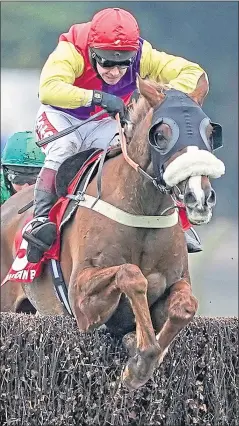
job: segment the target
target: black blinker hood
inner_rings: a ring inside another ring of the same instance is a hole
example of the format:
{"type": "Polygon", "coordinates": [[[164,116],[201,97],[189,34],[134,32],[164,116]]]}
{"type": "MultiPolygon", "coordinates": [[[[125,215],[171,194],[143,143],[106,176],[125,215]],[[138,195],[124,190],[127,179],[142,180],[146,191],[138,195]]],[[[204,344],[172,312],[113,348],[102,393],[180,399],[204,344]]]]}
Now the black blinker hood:
{"type": "Polygon", "coordinates": [[[151,127],[150,126],[148,137],[151,148],[151,154],[154,171],[161,181],[164,168],[164,164],[177,152],[188,146],[196,146],[200,149],[205,150],[212,151],[222,146],[222,129],[220,125],[216,123],[212,123],[207,115],[203,111],[198,104],[187,95],[175,89],[165,91],[165,100],[154,110],[151,127]],[[172,135],[170,141],[160,147],[155,138],[156,127],[163,123],[167,124],[171,127],[172,135]],[[211,144],[206,137],[206,128],[210,122],[214,130],[211,144]]]}

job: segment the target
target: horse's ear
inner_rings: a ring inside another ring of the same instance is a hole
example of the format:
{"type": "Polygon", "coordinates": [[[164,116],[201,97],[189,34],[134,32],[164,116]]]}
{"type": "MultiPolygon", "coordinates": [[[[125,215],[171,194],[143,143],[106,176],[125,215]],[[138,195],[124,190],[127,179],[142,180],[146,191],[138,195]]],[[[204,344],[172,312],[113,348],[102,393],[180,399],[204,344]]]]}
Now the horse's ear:
{"type": "Polygon", "coordinates": [[[148,101],[151,107],[154,107],[160,103],[164,100],[165,96],[163,93],[159,93],[156,87],[155,87],[147,80],[142,79],[138,74],[137,76],[137,85],[141,95],[148,101]]]}
{"type": "Polygon", "coordinates": [[[208,93],[209,89],[209,84],[208,79],[205,73],[199,78],[197,85],[195,89],[192,93],[189,93],[189,96],[197,103],[201,106],[203,105],[204,100],[208,93]]]}

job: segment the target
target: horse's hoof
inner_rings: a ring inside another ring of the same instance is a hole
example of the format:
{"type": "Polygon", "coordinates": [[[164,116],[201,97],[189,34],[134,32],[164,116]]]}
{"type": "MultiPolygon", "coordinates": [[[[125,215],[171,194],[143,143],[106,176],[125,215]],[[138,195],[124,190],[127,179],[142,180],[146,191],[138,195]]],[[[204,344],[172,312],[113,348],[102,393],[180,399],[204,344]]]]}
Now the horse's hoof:
{"type": "Polygon", "coordinates": [[[124,337],[123,335],[122,342],[124,347],[127,351],[130,357],[134,357],[136,355],[137,347],[136,333],[134,332],[129,332],[131,333],[127,333],[124,337]]]}
{"type": "Polygon", "coordinates": [[[140,352],[133,357],[128,362],[123,373],[122,380],[125,386],[130,390],[136,390],[142,386],[151,378],[155,368],[157,367],[158,359],[161,353],[160,346],[156,345],[147,350],[140,352]]]}

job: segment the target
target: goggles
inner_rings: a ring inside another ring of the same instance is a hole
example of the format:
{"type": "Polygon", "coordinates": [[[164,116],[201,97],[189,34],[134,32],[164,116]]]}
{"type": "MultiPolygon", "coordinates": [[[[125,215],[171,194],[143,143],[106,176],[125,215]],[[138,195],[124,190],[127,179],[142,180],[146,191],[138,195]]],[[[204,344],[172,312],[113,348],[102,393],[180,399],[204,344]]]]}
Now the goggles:
{"type": "Polygon", "coordinates": [[[105,59],[99,56],[94,52],[92,54],[92,58],[96,60],[96,61],[101,67],[106,68],[112,68],[117,67],[120,69],[127,69],[133,62],[135,58],[135,56],[127,60],[119,62],[108,60],[105,59]]]}
{"type": "Polygon", "coordinates": [[[32,184],[35,183],[38,173],[40,169],[36,168],[33,173],[21,172],[20,172],[6,168],[6,173],[5,171],[8,181],[11,182],[13,184],[19,185],[23,185],[26,183],[32,184]]]}

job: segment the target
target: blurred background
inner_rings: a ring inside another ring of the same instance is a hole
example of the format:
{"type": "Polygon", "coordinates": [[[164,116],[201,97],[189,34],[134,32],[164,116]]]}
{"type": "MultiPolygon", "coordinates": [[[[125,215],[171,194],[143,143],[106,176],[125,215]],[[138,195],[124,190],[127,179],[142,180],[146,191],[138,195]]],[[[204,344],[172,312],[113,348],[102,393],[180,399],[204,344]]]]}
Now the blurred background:
{"type": "Polygon", "coordinates": [[[72,24],[89,21],[94,13],[106,7],[121,7],[133,13],[139,23],[142,37],[148,40],[157,49],[177,56],[181,56],[200,64],[208,73],[210,84],[210,92],[204,104],[204,110],[214,122],[219,122],[223,127],[224,147],[217,152],[218,157],[224,161],[226,166],[226,175],[212,184],[217,193],[217,204],[211,224],[196,229],[202,239],[203,253],[189,255],[190,268],[194,292],[200,301],[199,314],[211,316],[227,316],[238,315],[238,2],[161,1],[133,2],[96,1],[84,2],[15,2],[1,2],[1,104],[2,108],[1,121],[1,149],[9,135],[17,131],[33,130],[35,117],[39,105],[38,98],[38,82],[41,69],[48,56],[56,46],[60,34],[67,31],[72,24]]]}

